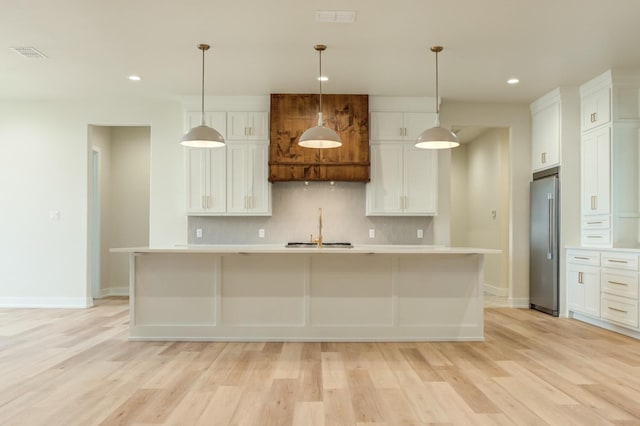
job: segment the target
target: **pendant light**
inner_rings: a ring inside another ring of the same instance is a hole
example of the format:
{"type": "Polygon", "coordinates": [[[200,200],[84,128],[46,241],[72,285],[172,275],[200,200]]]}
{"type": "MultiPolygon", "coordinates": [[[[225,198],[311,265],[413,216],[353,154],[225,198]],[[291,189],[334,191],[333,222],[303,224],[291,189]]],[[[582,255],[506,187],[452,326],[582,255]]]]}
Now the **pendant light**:
{"type": "Polygon", "coordinates": [[[201,125],[191,128],[182,138],[181,145],[194,148],[210,148],[221,147],[225,145],[224,137],[216,130],[210,127],[205,124],[204,95],[204,73],[205,69],[204,64],[204,57],[205,51],[211,47],[206,44],[198,44],[198,49],[202,51],[202,68],[201,113],[201,125]]]}
{"type": "Polygon", "coordinates": [[[326,49],[326,45],[315,45],[314,48],[319,54],[319,102],[318,125],[307,130],[300,136],[298,143],[300,146],[308,148],[331,148],[340,147],[342,143],[340,136],[333,130],[323,126],[322,105],[322,62],[321,58],[322,52],[326,49]]]}
{"type": "Polygon", "coordinates": [[[444,149],[453,148],[459,146],[459,143],[456,135],[447,129],[440,127],[439,116],[438,74],[438,53],[443,50],[443,46],[433,46],[430,50],[436,54],[436,115],[435,126],[422,132],[418,137],[415,146],[419,148],[430,149],[444,149]]]}

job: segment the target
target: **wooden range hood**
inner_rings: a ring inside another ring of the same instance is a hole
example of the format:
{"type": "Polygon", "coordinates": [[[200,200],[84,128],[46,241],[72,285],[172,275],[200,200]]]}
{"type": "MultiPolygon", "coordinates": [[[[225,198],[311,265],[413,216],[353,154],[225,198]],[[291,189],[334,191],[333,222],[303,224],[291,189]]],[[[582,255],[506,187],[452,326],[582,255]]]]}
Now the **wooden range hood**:
{"type": "Polygon", "coordinates": [[[368,106],[368,95],[322,95],[324,120],[326,126],[336,131],[342,139],[343,145],[337,148],[323,149],[315,149],[300,147],[297,142],[301,134],[310,127],[317,125],[319,94],[272,94],[270,102],[270,137],[269,160],[269,182],[292,181],[338,181],[369,182],[369,155],[368,106]]]}

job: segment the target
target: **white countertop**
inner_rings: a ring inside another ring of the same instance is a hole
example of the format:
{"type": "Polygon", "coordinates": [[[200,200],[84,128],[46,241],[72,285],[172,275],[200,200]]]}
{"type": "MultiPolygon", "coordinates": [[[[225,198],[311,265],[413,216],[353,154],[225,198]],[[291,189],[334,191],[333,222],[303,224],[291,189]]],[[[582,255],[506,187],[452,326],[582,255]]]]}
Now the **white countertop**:
{"type": "Polygon", "coordinates": [[[598,251],[599,252],[625,252],[635,254],[640,254],[640,248],[625,248],[617,247],[613,248],[609,247],[597,247],[575,246],[565,246],[565,249],[570,250],[598,251]]]}
{"type": "Polygon", "coordinates": [[[386,254],[500,254],[501,250],[494,249],[459,247],[434,246],[424,245],[356,245],[352,248],[324,247],[320,248],[314,247],[302,247],[288,248],[283,244],[231,245],[181,245],[161,247],[146,247],[112,248],[110,252],[123,253],[212,253],[265,254],[271,253],[280,254],[386,254]]]}

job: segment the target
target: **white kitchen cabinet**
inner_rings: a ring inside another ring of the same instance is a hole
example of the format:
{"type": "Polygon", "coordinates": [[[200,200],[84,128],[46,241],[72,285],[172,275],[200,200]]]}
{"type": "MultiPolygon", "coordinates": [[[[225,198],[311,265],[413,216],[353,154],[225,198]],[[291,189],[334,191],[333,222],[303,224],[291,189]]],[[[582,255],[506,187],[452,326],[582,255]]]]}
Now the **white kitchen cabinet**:
{"type": "Polygon", "coordinates": [[[605,327],[640,339],[639,294],[639,259],[640,251],[630,250],[619,251],[608,249],[597,251],[572,248],[567,251],[567,306],[571,316],[598,326],[605,327]]]}
{"type": "Polygon", "coordinates": [[[590,315],[596,317],[600,317],[600,307],[601,303],[600,288],[600,280],[599,253],[587,252],[577,252],[567,251],[567,258],[566,274],[567,290],[567,307],[570,312],[575,312],[590,315]]]}
{"type": "Polygon", "coordinates": [[[639,204],[640,190],[639,168],[640,122],[640,74],[630,74],[610,70],[581,86],[582,148],[582,244],[586,246],[640,248],[640,208],[639,204]],[[594,228],[585,225],[590,223],[595,224],[594,228]],[[601,225],[608,222],[608,229],[601,225]]]}
{"type": "Polygon", "coordinates": [[[381,141],[415,141],[420,134],[425,130],[434,126],[436,116],[434,113],[414,112],[371,112],[370,127],[370,139],[381,141]]]}
{"type": "Polygon", "coordinates": [[[186,210],[188,215],[210,215],[224,213],[226,209],[226,151],[224,147],[210,149],[202,148],[190,148],[185,150],[186,188],[186,210]]]}
{"type": "Polygon", "coordinates": [[[583,136],[582,143],[582,207],[583,215],[606,215],[610,214],[610,183],[611,139],[609,127],[605,127],[589,133],[583,136]]]}
{"type": "Polygon", "coordinates": [[[370,146],[371,152],[371,181],[367,184],[366,195],[366,215],[371,216],[432,216],[437,214],[437,151],[416,148],[413,143],[393,142],[372,142],[370,146]]]}
{"type": "MultiPolygon", "coordinates": [[[[217,112],[205,112],[205,123],[206,125],[215,129],[226,139],[227,118],[227,114],[224,112],[215,111],[217,112]]],[[[185,115],[185,127],[184,131],[186,132],[192,128],[201,125],[202,113],[200,112],[187,112],[185,115]]]]}
{"type": "Polygon", "coordinates": [[[227,112],[228,140],[269,140],[269,125],[268,112],[264,111],[256,112],[227,112]]]}
{"type": "Polygon", "coordinates": [[[271,215],[271,185],[268,181],[268,142],[228,142],[227,147],[227,214],[238,215],[271,215]]]}
{"type": "Polygon", "coordinates": [[[532,122],[532,171],[535,172],[560,165],[561,121],[561,109],[560,90],[556,89],[531,104],[532,122]]]}
{"type": "Polygon", "coordinates": [[[581,124],[583,132],[588,131],[602,125],[609,124],[611,121],[611,88],[609,84],[604,87],[594,88],[593,90],[583,94],[581,102],[581,124]]]}

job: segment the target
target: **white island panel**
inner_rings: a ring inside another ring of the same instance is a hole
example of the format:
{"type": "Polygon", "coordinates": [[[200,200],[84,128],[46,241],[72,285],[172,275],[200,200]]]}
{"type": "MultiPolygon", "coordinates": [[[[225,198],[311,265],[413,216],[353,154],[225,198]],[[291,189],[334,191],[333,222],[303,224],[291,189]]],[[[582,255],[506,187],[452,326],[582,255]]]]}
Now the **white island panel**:
{"type": "Polygon", "coordinates": [[[196,254],[189,256],[184,256],[177,254],[156,254],[154,255],[139,255],[135,257],[135,283],[130,290],[132,307],[132,313],[135,317],[136,322],[151,325],[171,325],[175,324],[186,325],[216,325],[216,305],[217,265],[215,259],[203,254],[196,254]],[[149,275],[150,270],[155,272],[149,275]]]}
{"type": "Polygon", "coordinates": [[[311,304],[310,308],[311,316],[310,321],[312,326],[335,326],[339,327],[354,326],[393,326],[393,257],[377,255],[351,255],[335,254],[331,255],[317,256],[312,258],[310,272],[311,279],[310,294],[311,304]]]}
{"type": "Polygon", "coordinates": [[[294,260],[289,257],[280,256],[229,255],[223,257],[222,268],[222,324],[226,326],[253,326],[257,327],[272,326],[303,326],[305,321],[305,302],[304,298],[305,288],[306,266],[303,259],[294,260]]]}

